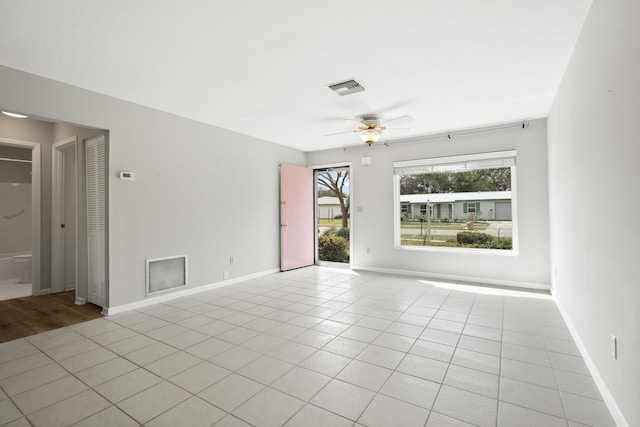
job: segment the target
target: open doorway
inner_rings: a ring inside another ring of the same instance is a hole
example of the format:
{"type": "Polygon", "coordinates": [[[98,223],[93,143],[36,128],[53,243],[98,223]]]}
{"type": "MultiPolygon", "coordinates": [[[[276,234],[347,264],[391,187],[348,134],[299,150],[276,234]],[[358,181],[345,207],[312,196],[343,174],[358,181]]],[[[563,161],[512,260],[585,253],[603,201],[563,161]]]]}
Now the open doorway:
{"type": "Polygon", "coordinates": [[[39,286],[39,274],[32,271],[34,264],[32,258],[33,249],[39,245],[39,208],[40,198],[39,169],[40,149],[37,143],[0,138],[0,204],[1,208],[0,216],[0,300],[18,298],[34,294],[34,288],[39,286]]]}
{"type": "Polygon", "coordinates": [[[316,264],[350,267],[351,257],[351,232],[350,203],[351,199],[350,178],[350,166],[345,166],[317,169],[314,172],[316,192],[315,202],[316,220],[316,264]]]}
{"type": "Polygon", "coordinates": [[[0,115],[0,159],[0,180],[0,291],[9,286],[25,288],[24,293],[7,295],[3,299],[23,298],[29,295],[38,296],[66,292],[73,293],[75,304],[92,303],[101,307],[107,306],[107,232],[107,152],[108,131],[30,117],[19,118],[0,115]],[[87,216],[89,211],[98,213],[101,249],[97,254],[88,247],[93,242],[87,216]],[[87,172],[88,153],[86,149],[93,138],[103,148],[96,150],[94,174],[89,176],[87,172]],[[91,278],[100,278],[92,295],[99,295],[95,299],[89,295],[91,278]],[[88,192],[88,180],[91,176],[99,192],[88,192]]]}

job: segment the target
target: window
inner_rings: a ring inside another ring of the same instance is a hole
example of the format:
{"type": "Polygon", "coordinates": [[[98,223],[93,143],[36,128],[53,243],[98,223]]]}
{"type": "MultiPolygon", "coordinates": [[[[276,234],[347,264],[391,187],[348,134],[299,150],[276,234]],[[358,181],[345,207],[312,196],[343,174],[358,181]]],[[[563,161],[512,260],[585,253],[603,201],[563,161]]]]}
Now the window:
{"type": "Polygon", "coordinates": [[[503,254],[516,254],[516,228],[513,221],[516,203],[515,193],[516,151],[504,151],[469,155],[394,162],[395,190],[396,217],[395,226],[397,248],[415,250],[462,251],[490,251],[503,254]],[[409,217],[405,216],[409,203],[419,208],[420,216],[432,218],[426,224],[420,222],[420,217],[409,217]]]}
{"type": "Polygon", "coordinates": [[[476,203],[467,203],[465,202],[463,206],[463,212],[466,213],[472,214],[476,213],[476,203]]]}
{"type": "Polygon", "coordinates": [[[401,207],[401,212],[404,214],[408,214],[409,212],[409,204],[402,204],[401,207]]]}

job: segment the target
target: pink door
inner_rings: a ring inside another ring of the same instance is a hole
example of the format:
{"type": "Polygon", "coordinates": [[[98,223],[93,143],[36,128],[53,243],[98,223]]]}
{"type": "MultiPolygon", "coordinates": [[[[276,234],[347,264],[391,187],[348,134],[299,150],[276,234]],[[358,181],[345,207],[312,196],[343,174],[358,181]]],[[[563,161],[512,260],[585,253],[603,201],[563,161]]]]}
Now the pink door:
{"type": "Polygon", "coordinates": [[[281,225],[281,270],[285,271],[314,264],[314,181],[312,169],[285,164],[281,164],[281,225]]]}

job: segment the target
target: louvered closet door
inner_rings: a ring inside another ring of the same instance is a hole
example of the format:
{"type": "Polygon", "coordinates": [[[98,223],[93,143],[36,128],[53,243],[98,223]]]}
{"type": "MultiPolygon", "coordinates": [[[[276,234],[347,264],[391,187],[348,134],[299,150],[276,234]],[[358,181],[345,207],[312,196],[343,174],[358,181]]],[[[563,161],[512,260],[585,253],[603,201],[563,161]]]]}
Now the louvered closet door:
{"type": "Polygon", "coordinates": [[[88,301],[104,308],[106,288],[105,276],[105,167],[106,161],[104,137],[98,137],[86,141],[86,166],[87,198],[88,270],[88,301]]]}

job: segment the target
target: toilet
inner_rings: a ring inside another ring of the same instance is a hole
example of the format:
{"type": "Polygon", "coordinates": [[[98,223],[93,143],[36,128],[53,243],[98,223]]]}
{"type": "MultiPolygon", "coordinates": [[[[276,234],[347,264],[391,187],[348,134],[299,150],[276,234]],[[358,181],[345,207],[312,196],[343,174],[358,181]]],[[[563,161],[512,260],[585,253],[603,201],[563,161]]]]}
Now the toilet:
{"type": "Polygon", "coordinates": [[[17,264],[21,264],[21,274],[20,283],[31,283],[31,268],[32,254],[21,254],[23,255],[18,255],[11,257],[13,258],[13,262],[17,264]]]}

